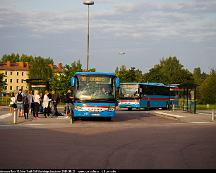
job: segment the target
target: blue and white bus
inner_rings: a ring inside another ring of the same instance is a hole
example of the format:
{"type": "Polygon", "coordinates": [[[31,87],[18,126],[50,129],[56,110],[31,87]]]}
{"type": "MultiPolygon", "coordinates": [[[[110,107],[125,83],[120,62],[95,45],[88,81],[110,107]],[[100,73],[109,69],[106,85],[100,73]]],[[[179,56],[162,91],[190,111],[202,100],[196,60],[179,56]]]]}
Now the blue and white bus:
{"type": "Polygon", "coordinates": [[[119,100],[118,102],[119,108],[128,108],[128,110],[132,110],[134,108],[138,109],[143,108],[147,109],[154,108],[160,108],[167,109],[173,104],[177,104],[176,99],[176,95],[172,92],[170,92],[170,88],[176,86],[168,86],[161,83],[121,83],[120,85],[119,96],[119,100]]]}
{"type": "Polygon", "coordinates": [[[114,73],[89,72],[77,72],[71,79],[71,84],[74,89],[74,116],[73,114],[74,119],[78,118],[87,117],[102,117],[110,120],[114,117],[116,113],[115,112],[117,104],[118,103],[116,98],[117,90],[118,89],[120,84],[118,76],[117,78],[114,73]]]}

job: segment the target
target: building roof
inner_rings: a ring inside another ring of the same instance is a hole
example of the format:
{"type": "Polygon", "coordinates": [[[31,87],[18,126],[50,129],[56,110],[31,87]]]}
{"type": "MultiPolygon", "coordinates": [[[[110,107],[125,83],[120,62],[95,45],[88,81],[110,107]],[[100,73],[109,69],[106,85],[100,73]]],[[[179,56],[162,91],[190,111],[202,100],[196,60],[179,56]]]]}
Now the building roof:
{"type": "Polygon", "coordinates": [[[0,70],[13,71],[28,71],[29,69],[29,63],[27,62],[19,62],[13,63],[9,61],[1,63],[0,64],[0,70]]]}

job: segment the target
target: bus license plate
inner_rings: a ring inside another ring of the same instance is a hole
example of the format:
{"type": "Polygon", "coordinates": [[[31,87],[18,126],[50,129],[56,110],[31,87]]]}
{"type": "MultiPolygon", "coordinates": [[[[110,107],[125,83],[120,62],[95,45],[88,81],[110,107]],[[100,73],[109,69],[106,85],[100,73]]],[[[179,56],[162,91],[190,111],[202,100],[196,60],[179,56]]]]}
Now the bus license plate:
{"type": "Polygon", "coordinates": [[[100,114],[91,114],[94,116],[100,116],[100,114]]]}

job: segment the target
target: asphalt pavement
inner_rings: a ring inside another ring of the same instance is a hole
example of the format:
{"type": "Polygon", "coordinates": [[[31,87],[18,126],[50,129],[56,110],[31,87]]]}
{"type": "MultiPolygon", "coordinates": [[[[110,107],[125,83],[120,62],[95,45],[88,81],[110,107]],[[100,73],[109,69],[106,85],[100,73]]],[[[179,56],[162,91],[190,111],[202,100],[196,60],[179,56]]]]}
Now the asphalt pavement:
{"type": "MultiPolygon", "coordinates": [[[[195,114],[180,110],[153,110],[151,111],[139,111],[141,115],[143,112],[144,116],[146,113],[165,118],[178,120],[179,122],[188,123],[215,123],[216,121],[216,112],[215,110],[214,115],[212,110],[200,110],[195,114]]],[[[63,116],[56,117],[52,118],[44,118],[43,114],[39,114],[40,119],[34,119],[32,115],[30,115],[28,120],[26,120],[22,117],[18,117],[17,122],[17,124],[25,124],[23,125],[32,124],[53,124],[67,125],[71,123],[70,118],[63,116]]],[[[13,117],[12,113],[9,112],[9,107],[7,106],[0,106],[0,125],[7,124],[13,124],[13,117]]],[[[126,112],[135,112],[138,110],[129,111],[125,110],[120,110],[116,111],[121,113],[119,114],[126,112]]],[[[58,110],[63,113],[63,108],[59,106],[58,110]]]]}

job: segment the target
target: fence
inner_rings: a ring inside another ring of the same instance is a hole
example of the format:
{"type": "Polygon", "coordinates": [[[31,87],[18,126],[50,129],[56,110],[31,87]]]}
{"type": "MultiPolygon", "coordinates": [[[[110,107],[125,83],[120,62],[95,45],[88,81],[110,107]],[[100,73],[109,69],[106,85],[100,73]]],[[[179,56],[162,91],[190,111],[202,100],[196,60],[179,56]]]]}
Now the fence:
{"type": "Polygon", "coordinates": [[[10,102],[10,97],[6,96],[0,96],[0,106],[9,106],[10,102]]]}

